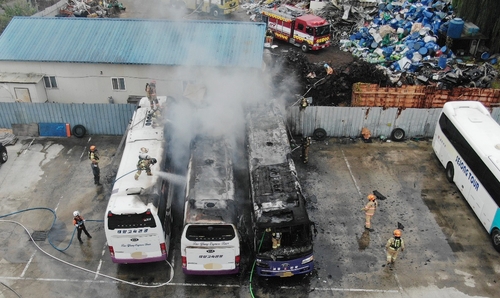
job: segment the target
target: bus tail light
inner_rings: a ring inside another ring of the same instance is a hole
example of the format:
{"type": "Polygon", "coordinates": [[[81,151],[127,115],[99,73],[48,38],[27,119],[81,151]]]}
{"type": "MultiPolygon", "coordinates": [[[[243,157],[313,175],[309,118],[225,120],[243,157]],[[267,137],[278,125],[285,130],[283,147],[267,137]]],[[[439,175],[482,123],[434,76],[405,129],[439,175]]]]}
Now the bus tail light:
{"type": "Polygon", "coordinates": [[[161,251],[162,255],[166,254],[167,253],[166,250],[166,245],[165,243],[161,243],[160,246],[161,251]]]}
{"type": "Polygon", "coordinates": [[[240,255],[236,255],[238,256],[235,256],[235,265],[238,266],[239,266],[240,260],[240,255]]]}
{"type": "Polygon", "coordinates": [[[186,256],[182,256],[182,268],[187,268],[187,263],[186,256]]]}
{"type": "Polygon", "coordinates": [[[115,255],[114,250],[112,246],[109,246],[109,251],[111,256],[114,257],[115,255]]]}

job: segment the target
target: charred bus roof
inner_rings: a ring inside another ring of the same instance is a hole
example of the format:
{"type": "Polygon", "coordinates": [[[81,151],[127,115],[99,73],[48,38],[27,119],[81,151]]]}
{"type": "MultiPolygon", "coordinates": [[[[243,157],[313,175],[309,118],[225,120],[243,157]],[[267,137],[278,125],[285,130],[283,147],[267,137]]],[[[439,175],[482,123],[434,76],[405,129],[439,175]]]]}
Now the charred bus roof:
{"type": "Polygon", "coordinates": [[[284,119],[277,107],[272,105],[257,108],[249,112],[247,120],[248,128],[248,148],[251,189],[254,211],[254,221],[258,228],[291,226],[310,223],[305,205],[305,201],[296,172],[295,165],[291,157],[290,145],[284,119]]]}
{"type": "Polygon", "coordinates": [[[188,179],[186,193],[187,199],[185,207],[185,224],[202,223],[234,223],[236,216],[236,209],[234,203],[234,187],[232,163],[228,144],[224,138],[197,137],[191,144],[191,157],[188,172],[188,179]]]}

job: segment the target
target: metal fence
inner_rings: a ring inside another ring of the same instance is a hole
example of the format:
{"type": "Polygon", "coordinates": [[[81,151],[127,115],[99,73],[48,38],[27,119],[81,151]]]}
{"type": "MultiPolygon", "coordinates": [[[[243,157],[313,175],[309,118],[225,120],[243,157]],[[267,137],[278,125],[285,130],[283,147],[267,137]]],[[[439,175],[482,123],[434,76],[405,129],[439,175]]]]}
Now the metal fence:
{"type": "MultiPolygon", "coordinates": [[[[441,109],[425,109],[409,108],[405,109],[373,107],[308,107],[302,110],[295,106],[287,109],[287,119],[292,135],[301,135],[312,136],[316,128],[323,128],[329,137],[359,137],[363,127],[369,128],[372,137],[389,136],[396,127],[404,130],[407,137],[432,137],[434,132],[438,117],[441,109]]],[[[123,135],[136,107],[134,104],[72,104],[50,103],[0,103],[0,128],[12,128],[12,124],[53,123],[69,123],[71,127],[78,125],[84,125],[89,135],[123,135]]],[[[491,113],[493,118],[500,123],[500,108],[492,108],[491,113]]]]}
{"type": "MultiPolygon", "coordinates": [[[[373,107],[308,107],[302,110],[298,107],[293,106],[287,109],[287,119],[292,135],[297,135],[312,136],[316,128],[323,128],[326,132],[327,136],[334,137],[360,137],[362,128],[365,127],[369,129],[373,137],[385,136],[389,137],[395,128],[400,128],[404,130],[406,137],[432,137],[434,132],[441,108],[433,109],[425,109],[409,108],[405,109],[373,107]]],[[[492,108],[491,113],[493,118],[500,123],[500,108],[492,108]]]]}
{"type": "Polygon", "coordinates": [[[0,128],[12,128],[12,124],[54,123],[69,123],[71,128],[77,125],[83,125],[86,129],[88,134],[97,135],[121,135],[124,133],[136,107],[134,104],[72,104],[50,103],[0,103],[0,128]]]}

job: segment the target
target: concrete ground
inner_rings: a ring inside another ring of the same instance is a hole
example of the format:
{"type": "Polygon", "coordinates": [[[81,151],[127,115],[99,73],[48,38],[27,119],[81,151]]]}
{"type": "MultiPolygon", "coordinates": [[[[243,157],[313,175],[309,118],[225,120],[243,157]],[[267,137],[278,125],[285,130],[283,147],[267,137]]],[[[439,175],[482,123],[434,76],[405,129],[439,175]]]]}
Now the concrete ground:
{"type": "MultiPolygon", "coordinates": [[[[54,220],[52,213],[46,210],[35,210],[0,218],[0,297],[17,297],[14,292],[23,297],[67,297],[76,294],[91,297],[402,297],[495,297],[500,289],[496,280],[500,271],[497,252],[492,248],[487,234],[455,187],[446,181],[444,171],[433,154],[429,141],[408,141],[400,143],[367,143],[336,139],[312,143],[308,164],[303,164],[299,157],[301,149],[294,151],[298,172],[307,198],[310,217],[317,224],[318,234],[315,238],[315,270],[312,275],[280,279],[263,279],[251,274],[252,263],[248,248],[244,248],[241,274],[234,276],[185,276],[181,271],[177,235],[171,248],[169,261],[173,269],[166,263],[139,265],[117,265],[110,261],[102,225],[104,213],[119,155],[118,146],[122,137],[92,136],[92,138],[49,138],[21,139],[13,146],[7,146],[11,158],[0,167],[0,216],[37,207],[51,208],[58,216],[47,238],[47,233],[54,220]],[[393,269],[385,267],[385,254],[383,246],[399,222],[404,225],[403,235],[407,248],[401,255],[393,269]],[[388,198],[381,203],[373,220],[374,232],[368,233],[364,230],[364,216],[361,209],[366,202],[366,195],[376,189],[388,198]],[[76,240],[70,243],[73,229],[71,223],[73,210],[79,210],[88,219],[87,226],[93,238],[80,245],[76,240]],[[96,144],[101,152],[102,186],[95,187],[86,155],[88,144],[96,144]],[[22,227],[12,221],[22,223],[39,240],[32,242],[22,227]]],[[[178,235],[182,219],[178,216],[173,222],[178,235]]],[[[239,174],[238,188],[246,188],[243,176],[239,174]]],[[[177,215],[182,208],[181,202],[174,202],[177,215]]]]}

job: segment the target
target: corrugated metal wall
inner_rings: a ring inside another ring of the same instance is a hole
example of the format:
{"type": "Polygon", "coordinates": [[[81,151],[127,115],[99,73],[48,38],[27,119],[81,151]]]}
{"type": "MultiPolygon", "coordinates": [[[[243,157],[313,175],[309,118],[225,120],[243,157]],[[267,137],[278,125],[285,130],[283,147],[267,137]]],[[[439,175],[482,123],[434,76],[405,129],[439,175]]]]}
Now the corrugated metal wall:
{"type": "MultiPolygon", "coordinates": [[[[432,137],[434,132],[437,120],[441,109],[407,109],[372,107],[308,107],[303,110],[295,106],[287,109],[287,119],[292,134],[312,136],[315,129],[322,128],[326,130],[328,136],[335,137],[360,137],[362,127],[368,127],[373,137],[389,136],[394,128],[404,128],[407,137],[432,137]]],[[[136,107],[132,104],[72,104],[50,103],[0,103],[0,128],[11,128],[11,124],[52,123],[69,123],[71,127],[80,124],[85,126],[88,134],[97,135],[123,135],[136,107]]],[[[500,108],[492,108],[491,113],[493,118],[500,123],[500,108]]]]}
{"type": "MultiPolygon", "coordinates": [[[[425,109],[407,108],[407,109],[372,107],[308,107],[303,110],[296,106],[288,108],[287,113],[289,126],[293,135],[301,135],[312,136],[315,129],[322,128],[326,131],[328,136],[333,137],[359,137],[361,134],[361,128],[366,127],[370,130],[373,137],[378,137],[382,135],[389,137],[393,129],[398,128],[402,128],[405,132],[407,137],[432,137],[434,132],[441,108],[435,109],[425,109]]],[[[493,108],[491,112],[493,118],[500,123],[500,108],[493,108]]]]}
{"type": "Polygon", "coordinates": [[[51,123],[69,123],[71,127],[79,124],[85,126],[88,134],[99,135],[123,135],[137,105],[129,104],[72,104],[50,103],[17,103],[0,103],[0,128],[12,128],[12,124],[51,123]]]}

